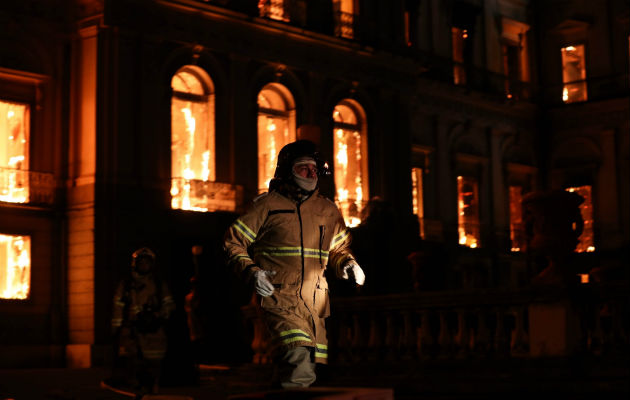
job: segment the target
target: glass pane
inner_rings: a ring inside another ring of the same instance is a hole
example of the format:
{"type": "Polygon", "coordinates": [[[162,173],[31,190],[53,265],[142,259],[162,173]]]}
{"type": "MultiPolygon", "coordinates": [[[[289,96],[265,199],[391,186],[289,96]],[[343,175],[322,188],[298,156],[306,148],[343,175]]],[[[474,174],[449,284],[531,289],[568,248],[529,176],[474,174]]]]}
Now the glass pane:
{"type": "Polygon", "coordinates": [[[333,118],[335,122],[343,123],[353,125],[358,125],[357,117],[354,111],[349,107],[345,105],[340,104],[335,107],[333,114],[333,118]]]}
{"type": "Polygon", "coordinates": [[[458,188],[458,222],[459,244],[476,249],[479,245],[480,236],[479,223],[478,198],[478,186],[475,179],[467,177],[457,176],[458,188]]]}
{"type": "Polygon", "coordinates": [[[30,109],[28,105],[4,101],[0,101],[0,201],[19,203],[26,203],[29,199],[29,189],[28,172],[29,166],[29,135],[30,109]]]}
{"type": "Polygon", "coordinates": [[[582,101],[587,101],[586,73],[585,66],[584,45],[568,46],[561,49],[563,72],[563,101],[567,103],[582,101]]]}
{"type": "Polygon", "coordinates": [[[13,235],[0,234],[0,298],[5,299],[27,299],[29,295],[30,291],[31,259],[30,237],[13,235]]]}
{"type": "Polygon", "coordinates": [[[575,252],[591,252],[595,251],[594,241],[593,224],[592,188],[589,184],[584,186],[567,188],[566,190],[570,192],[575,192],[584,198],[584,202],[580,206],[580,210],[584,225],[582,233],[579,237],[575,252]]]}
{"type": "Polygon", "coordinates": [[[205,95],[206,93],[202,84],[200,80],[193,74],[189,72],[184,71],[180,71],[173,77],[172,82],[172,89],[179,92],[200,95],[205,95]]]}

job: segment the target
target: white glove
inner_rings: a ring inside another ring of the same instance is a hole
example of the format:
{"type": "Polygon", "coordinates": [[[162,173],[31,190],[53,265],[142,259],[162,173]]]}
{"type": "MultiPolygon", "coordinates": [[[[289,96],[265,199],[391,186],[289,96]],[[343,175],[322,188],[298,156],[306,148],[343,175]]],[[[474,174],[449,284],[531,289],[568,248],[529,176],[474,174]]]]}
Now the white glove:
{"type": "Polygon", "coordinates": [[[254,289],[256,293],[264,297],[267,297],[272,295],[275,289],[270,279],[271,278],[276,275],[277,271],[256,270],[253,275],[254,285],[254,289]]]}
{"type": "Polygon", "coordinates": [[[365,282],[365,274],[361,268],[354,260],[350,260],[344,265],[342,273],[342,279],[349,279],[351,275],[357,284],[361,287],[365,282]]]}

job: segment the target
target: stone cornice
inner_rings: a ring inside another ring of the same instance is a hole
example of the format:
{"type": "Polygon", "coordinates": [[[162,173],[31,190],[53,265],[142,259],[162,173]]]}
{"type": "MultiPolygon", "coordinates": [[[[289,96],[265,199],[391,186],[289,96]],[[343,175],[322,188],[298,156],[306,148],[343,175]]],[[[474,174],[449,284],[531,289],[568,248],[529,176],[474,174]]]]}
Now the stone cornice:
{"type": "Polygon", "coordinates": [[[139,19],[128,17],[128,10],[120,10],[108,20],[109,24],[141,30],[143,34],[158,42],[170,41],[179,42],[184,45],[199,44],[211,50],[227,54],[234,53],[246,54],[251,58],[264,62],[279,63],[301,70],[315,70],[325,75],[360,81],[364,84],[378,84],[384,81],[403,90],[410,87],[410,80],[418,76],[422,70],[420,64],[411,57],[407,57],[361,45],[357,42],[347,40],[302,29],[291,25],[262,18],[250,16],[223,8],[190,0],[157,0],[152,8],[134,13],[139,19]]]}
{"type": "Polygon", "coordinates": [[[621,98],[567,105],[560,107],[548,110],[549,118],[553,129],[558,130],[589,128],[607,129],[614,128],[625,123],[627,124],[630,119],[630,97],[621,98]]]}
{"type": "Polygon", "coordinates": [[[538,116],[538,107],[534,104],[525,102],[509,103],[511,102],[501,103],[481,93],[468,91],[463,88],[435,81],[420,80],[416,88],[416,99],[423,112],[440,114],[447,113],[456,119],[463,120],[473,120],[475,124],[490,125],[498,129],[515,130],[534,130],[538,116]]]}

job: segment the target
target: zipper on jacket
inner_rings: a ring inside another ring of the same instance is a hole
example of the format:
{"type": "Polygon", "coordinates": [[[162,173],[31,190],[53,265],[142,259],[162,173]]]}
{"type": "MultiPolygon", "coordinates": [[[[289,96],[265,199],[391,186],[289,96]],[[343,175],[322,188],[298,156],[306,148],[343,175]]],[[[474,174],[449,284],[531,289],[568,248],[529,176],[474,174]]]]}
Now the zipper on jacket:
{"type": "Polygon", "coordinates": [[[320,232],[319,251],[319,259],[321,268],[323,269],[324,267],[322,259],[322,254],[324,237],[325,233],[325,227],[324,225],[320,225],[319,228],[320,232]]]}
{"type": "Polygon", "coordinates": [[[304,248],[303,233],[303,225],[302,221],[300,208],[301,204],[299,202],[297,205],[297,213],[299,221],[300,227],[300,238],[301,250],[302,272],[302,276],[300,284],[299,293],[300,298],[304,301],[302,297],[302,292],[304,280],[305,268],[304,248]]]}

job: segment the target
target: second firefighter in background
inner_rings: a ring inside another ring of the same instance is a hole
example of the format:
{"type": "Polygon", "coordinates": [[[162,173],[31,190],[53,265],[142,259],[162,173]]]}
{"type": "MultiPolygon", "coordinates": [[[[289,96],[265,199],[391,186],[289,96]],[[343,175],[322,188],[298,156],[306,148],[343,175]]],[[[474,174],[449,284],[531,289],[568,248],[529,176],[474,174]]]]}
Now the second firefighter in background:
{"type": "Polygon", "coordinates": [[[304,139],[287,145],[280,151],[275,175],[269,186],[269,192],[258,197],[248,212],[236,220],[227,231],[224,246],[230,262],[245,282],[250,283],[261,298],[263,317],[269,331],[274,348],[274,359],[278,369],[278,384],[285,388],[310,386],[315,380],[315,363],[326,363],[328,355],[325,319],[330,313],[327,281],[324,273],[327,267],[333,268],[338,277],[345,279],[354,278],[358,285],[364,284],[365,276],[349,250],[350,234],[338,209],[334,203],[318,192],[318,177],[328,174],[327,166],[319,156],[313,143],[304,139]]]}

